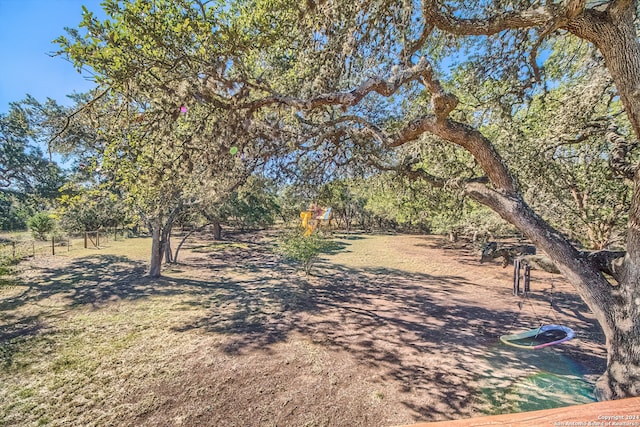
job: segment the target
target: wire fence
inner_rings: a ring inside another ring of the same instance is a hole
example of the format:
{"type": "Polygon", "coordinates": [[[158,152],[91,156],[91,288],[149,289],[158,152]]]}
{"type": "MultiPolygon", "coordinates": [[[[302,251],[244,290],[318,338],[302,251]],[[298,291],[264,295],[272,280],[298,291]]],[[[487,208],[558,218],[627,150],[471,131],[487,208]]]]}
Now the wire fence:
{"type": "Polygon", "coordinates": [[[60,255],[81,249],[98,248],[112,240],[124,239],[124,236],[113,233],[109,233],[102,231],[90,231],[78,235],[68,236],[54,236],[47,240],[41,240],[30,238],[23,236],[12,238],[3,238],[0,242],[0,265],[4,264],[15,263],[26,258],[35,258],[39,257],[60,255]]]}

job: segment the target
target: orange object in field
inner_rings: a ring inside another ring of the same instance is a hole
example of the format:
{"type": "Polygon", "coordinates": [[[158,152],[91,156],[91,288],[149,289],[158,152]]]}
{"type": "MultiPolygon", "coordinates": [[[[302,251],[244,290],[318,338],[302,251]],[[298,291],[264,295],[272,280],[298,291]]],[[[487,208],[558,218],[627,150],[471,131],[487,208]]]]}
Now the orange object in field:
{"type": "Polygon", "coordinates": [[[300,216],[302,220],[302,227],[305,228],[307,227],[309,221],[312,217],[312,212],[310,211],[304,211],[300,213],[300,216]]]}
{"type": "Polygon", "coordinates": [[[304,236],[309,236],[313,231],[314,227],[311,225],[309,221],[311,220],[313,215],[312,211],[304,211],[300,213],[300,216],[302,220],[301,226],[306,229],[305,230],[304,236]]]}

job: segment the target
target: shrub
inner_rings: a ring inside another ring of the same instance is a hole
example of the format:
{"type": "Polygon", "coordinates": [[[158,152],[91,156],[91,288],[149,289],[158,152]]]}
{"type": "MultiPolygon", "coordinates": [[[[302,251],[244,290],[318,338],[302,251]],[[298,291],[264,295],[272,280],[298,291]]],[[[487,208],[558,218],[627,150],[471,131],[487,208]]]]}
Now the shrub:
{"type": "Polygon", "coordinates": [[[278,251],[286,257],[294,261],[302,263],[305,273],[309,275],[314,262],[318,259],[319,254],[326,252],[332,248],[332,243],[328,240],[316,233],[314,233],[309,236],[304,236],[302,232],[295,231],[280,235],[278,241],[278,251]]]}
{"type": "Polygon", "coordinates": [[[54,218],[45,212],[39,212],[30,218],[28,222],[28,226],[32,233],[35,239],[47,240],[47,234],[52,232],[55,229],[56,225],[54,218]]]}

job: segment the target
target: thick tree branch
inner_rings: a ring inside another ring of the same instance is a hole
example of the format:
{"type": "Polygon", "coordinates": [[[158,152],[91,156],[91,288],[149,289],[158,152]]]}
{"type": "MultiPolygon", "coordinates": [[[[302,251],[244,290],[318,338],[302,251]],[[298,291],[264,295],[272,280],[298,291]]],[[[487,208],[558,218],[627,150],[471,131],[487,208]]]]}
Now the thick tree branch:
{"type": "Polygon", "coordinates": [[[468,125],[449,119],[439,119],[435,116],[430,115],[411,121],[409,125],[399,131],[389,146],[394,147],[416,139],[426,132],[430,133],[465,148],[478,162],[495,187],[504,194],[516,194],[517,190],[516,182],[492,144],[482,133],[468,125]]]}
{"type": "Polygon", "coordinates": [[[466,185],[471,183],[488,184],[490,180],[486,176],[461,179],[449,179],[433,175],[420,168],[418,169],[413,168],[411,164],[407,164],[392,168],[387,168],[387,170],[395,170],[402,175],[414,180],[420,179],[437,188],[444,188],[446,187],[458,189],[464,189],[466,185]]]}
{"type": "Polygon", "coordinates": [[[582,283],[586,285],[577,287],[580,294],[586,301],[599,309],[603,309],[612,303],[611,287],[607,281],[603,279],[601,266],[581,255],[569,242],[563,235],[551,227],[530,208],[520,196],[508,197],[485,185],[476,183],[468,183],[465,189],[466,194],[475,200],[491,208],[503,218],[521,230],[526,230],[527,235],[535,245],[549,256],[553,260],[559,271],[573,283],[582,283]],[[585,277],[591,278],[585,281],[585,277]]]}
{"type": "Polygon", "coordinates": [[[423,29],[419,38],[408,45],[410,46],[404,46],[401,52],[400,57],[404,63],[404,65],[410,64],[411,58],[424,44],[429,36],[435,27],[431,24],[427,24],[423,29]]]}
{"type": "Polygon", "coordinates": [[[384,96],[390,96],[402,85],[420,78],[422,82],[431,94],[431,107],[434,112],[412,121],[393,135],[385,135],[377,127],[363,119],[354,120],[353,116],[348,116],[350,120],[363,124],[381,141],[389,148],[397,147],[416,139],[427,132],[459,145],[469,151],[478,162],[497,189],[506,194],[514,194],[518,191],[516,182],[490,141],[474,128],[447,118],[459,101],[453,94],[446,92],[435,76],[431,66],[426,59],[422,58],[419,63],[409,69],[399,73],[387,81],[379,79],[371,79],[349,92],[326,94],[308,100],[280,97],[271,97],[250,105],[252,109],[274,104],[285,104],[301,110],[310,110],[326,105],[353,106],[371,92],[376,92],[384,96]]]}
{"type": "Polygon", "coordinates": [[[423,57],[417,64],[394,75],[387,81],[381,78],[370,78],[354,89],[348,92],[338,92],[323,94],[307,100],[303,100],[298,98],[276,95],[256,100],[243,102],[236,104],[234,108],[241,109],[247,109],[250,111],[254,111],[264,107],[275,105],[284,106],[289,106],[301,110],[311,110],[326,106],[340,106],[344,109],[357,104],[365,97],[371,93],[377,93],[386,97],[393,95],[398,89],[411,82],[424,78],[429,79],[433,77],[433,71],[430,63],[423,57]]]}
{"type": "Polygon", "coordinates": [[[584,258],[597,270],[607,274],[619,282],[622,274],[624,259],[626,252],[624,251],[614,251],[603,250],[599,251],[583,251],[579,254],[584,258]]]}
{"type": "Polygon", "coordinates": [[[512,11],[504,12],[485,18],[473,18],[465,19],[456,17],[443,11],[437,0],[424,1],[423,10],[423,14],[428,22],[432,23],[441,30],[457,35],[493,35],[505,30],[528,28],[538,26],[543,26],[557,19],[559,15],[559,6],[553,5],[552,4],[545,7],[540,6],[522,11],[512,11]]]}
{"type": "Polygon", "coordinates": [[[83,111],[89,108],[96,102],[109,92],[111,89],[111,87],[107,87],[107,88],[97,95],[90,101],[77,110],[65,117],[65,123],[61,130],[60,130],[52,137],[47,141],[47,145],[50,149],[52,143],[59,137],[64,133],[70,124],[72,118],[83,111]]]}

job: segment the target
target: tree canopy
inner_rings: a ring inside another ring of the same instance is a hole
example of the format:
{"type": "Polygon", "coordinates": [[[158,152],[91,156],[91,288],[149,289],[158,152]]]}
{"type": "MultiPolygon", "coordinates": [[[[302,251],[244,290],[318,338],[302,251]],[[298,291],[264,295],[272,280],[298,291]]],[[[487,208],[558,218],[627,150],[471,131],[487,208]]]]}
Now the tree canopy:
{"type": "Polygon", "coordinates": [[[530,1],[476,3],[432,0],[392,2],[258,0],[216,1],[187,0],[123,1],[108,0],[103,4],[109,18],[101,22],[86,10],[80,28],[59,39],[62,50],[79,67],[90,67],[110,102],[106,157],[114,170],[127,170],[119,179],[136,176],[136,190],[171,196],[166,184],[177,184],[178,192],[199,186],[193,180],[201,169],[225,176],[239,164],[259,164],[267,168],[297,164],[315,171],[318,180],[357,173],[364,178],[378,171],[396,171],[406,178],[453,190],[492,209],[546,252],[594,312],[607,337],[609,365],[597,388],[600,399],[639,395],[640,363],[640,186],[634,140],[640,133],[640,44],[637,37],[637,1],[625,0],[593,2],[570,0],[558,3],[530,1]],[[569,237],[587,232],[586,243],[600,249],[617,241],[626,251],[583,251],[569,237]],[[233,146],[241,153],[240,161],[228,155],[233,146]],[[581,225],[572,229],[569,218],[575,218],[581,225]]]}
{"type": "Polygon", "coordinates": [[[9,229],[24,228],[29,217],[40,211],[51,208],[53,200],[58,196],[58,191],[65,181],[64,173],[60,167],[43,153],[40,142],[51,132],[50,122],[64,113],[54,100],[48,100],[43,106],[30,96],[21,102],[11,103],[9,113],[0,115],[0,229],[9,229]]]}

